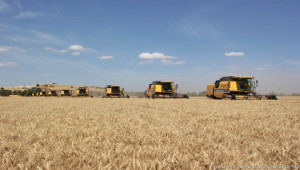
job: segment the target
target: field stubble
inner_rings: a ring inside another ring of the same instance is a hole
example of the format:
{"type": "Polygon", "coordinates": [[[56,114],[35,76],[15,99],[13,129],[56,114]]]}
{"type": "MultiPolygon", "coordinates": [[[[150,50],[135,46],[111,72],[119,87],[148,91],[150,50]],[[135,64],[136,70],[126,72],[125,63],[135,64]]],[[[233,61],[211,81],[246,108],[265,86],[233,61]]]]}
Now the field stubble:
{"type": "Polygon", "coordinates": [[[242,166],[265,165],[300,165],[300,97],[283,97],[276,101],[233,101],[211,100],[204,98],[154,100],[144,99],[111,99],[89,98],[27,98],[0,98],[0,169],[14,168],[45,169],[80,169],[85,168],[100,169],[107,168],[138,169],[142,168],[159,169],[167,168],[186,169],[211,169],[215,166],[222,165],[238,165],[242,166]]]}

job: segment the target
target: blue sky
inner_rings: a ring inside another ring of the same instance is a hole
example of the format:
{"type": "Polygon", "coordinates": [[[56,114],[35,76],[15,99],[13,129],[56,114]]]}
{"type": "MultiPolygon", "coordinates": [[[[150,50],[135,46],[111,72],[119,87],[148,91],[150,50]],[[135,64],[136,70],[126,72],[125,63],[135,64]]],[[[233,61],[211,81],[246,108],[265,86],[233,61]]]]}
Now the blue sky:
{"type": "Polygon", "coordinates": [[[265,93],[271,92],[284,93],[300,92],[298,85],[300,81],[300,1],[296,0],[285,1],[281,0],[213,0],[209,1],[197,0],[180,1],[176,0],[150,0],[99,1],[93,0],[84,1],[58,0],[45,1],[37,0],[0,0],[0,73],[1,79],[0,86],[11,86],[49,83],[103,86],[110,84],[118,84],[130,91],[143,91],[153,80],[173,80],[179,84],[179,92],[197,92],[205,90],[207,84],[211,83],[223,76],[234,75],[250,75],[259,80],[258,92],[265,93]]]}

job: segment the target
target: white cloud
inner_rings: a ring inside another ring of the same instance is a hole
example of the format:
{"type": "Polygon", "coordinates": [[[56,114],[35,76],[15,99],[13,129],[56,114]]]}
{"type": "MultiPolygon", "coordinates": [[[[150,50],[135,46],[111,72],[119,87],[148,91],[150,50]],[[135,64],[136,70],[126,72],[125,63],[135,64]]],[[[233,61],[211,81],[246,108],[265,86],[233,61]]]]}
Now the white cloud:
{"type": "Polygon", "coordinates": [[[300,61],[298,60],[288,60],[284,62],[287,64],[290,65],[300,66],[300,61]]]}
{"type": "Polygon", "coordinates": [[[57,53],[65,53],[69,51],[65,50],[58,50],[51,47],[45,47],[45,50],[50,51],[57,53]]]}
{"type": "Polygon", "coordinates": [[[15,67],[18,65],[16,63],[12,62],[0,62],[0,67],[15,67]]]}
{"type": "Polygon", "coordinates": [[[225,52],[225,56],[231,56],[238,57],[246,55],[242,52],[227,52],[229,53],[225,52]]]}
{"type": "Polygon", "coordinates": [[[44,15],[40,12],[24,11],[26,12],[21,11],[18,15],[13,18],[16,19],[22,19],[29,18],[33,18],[41,16],[42,16],[44,15]]]}
{"type": "Polygon", "coordinates": [[[75,51],[80,50],[84,50],[83,46],[79,45],[72,45],[67,49],[75,51]]]}
{"type": "Polygon", "coordinates": [[[176,57],[171,56],[167,56],[162,53],[159,53],[155,52],[153,53],[141,53],[139,56],[140,59],[149,59],[147,60],[156,59],[176,59],[176,57]]]}
{"type": "Polygon", "coordinates": [[[76,51],[78,52],[72,52],[72,55],[77,56],[81,55],[80,54],[80,52],[76,51]]]}
{"type": "Polygon", "coordinates": [[[2,0],[0,0],[0,11],[9,11],[11,8],[11,6],[4,1],[2,0]]]}
{"type": "Polygon", "coordinates": [[[111,60],[115,58],[112,56],[99,56],[101,57],[97,57],[101,60],[111,60]]]}
{"type": "Polygon", "coordinates": [[[0,52],[6,52],[13,51],[22,52],[26,52],[26,50],[18,47],[6,46],[0,46],[0,52]]]}
{"type": "Polygon", "coordinates": [[[161,64],[166,65],[181,65],[186,64],[186,61],[174,61],[163,59],[160,61],[161,64]]]}

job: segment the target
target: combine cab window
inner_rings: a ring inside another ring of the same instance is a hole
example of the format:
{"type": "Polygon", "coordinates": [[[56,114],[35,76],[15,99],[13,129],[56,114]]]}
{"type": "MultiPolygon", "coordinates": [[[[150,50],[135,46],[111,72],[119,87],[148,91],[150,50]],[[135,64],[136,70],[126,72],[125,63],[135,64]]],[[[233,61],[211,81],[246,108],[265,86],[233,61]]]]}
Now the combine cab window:
{"type": "Polygon", "coordinates": [[[215,88],[218,88],[220,83],[220,80],[216,80],[218,81],[215,81],[215,88]]]}
{"type": "Polygon", "coordinates": [[[251,90],[252,79],[247,79],[243,78],[245,79],[238,79],[236,80],[238,85],[238,89],[241,90],[248,90],[246,91],[251,90]]]}
{"type": "Polygon", "coordinates": [[[79,92],[80,95],[86,94],[86,90],[84,89],[80,89],[79,92]]]}
{"type": "Polygon", "coordinates": [[[162,91],[172,91],[172,84],[170,83],[166,83],[162,84],[162,91]]]}
{"type": "Polygon", "coordinates": [[[120,88],[118,87],[112,87],[112,93],[119,93],[120,92],[120,88]]]}

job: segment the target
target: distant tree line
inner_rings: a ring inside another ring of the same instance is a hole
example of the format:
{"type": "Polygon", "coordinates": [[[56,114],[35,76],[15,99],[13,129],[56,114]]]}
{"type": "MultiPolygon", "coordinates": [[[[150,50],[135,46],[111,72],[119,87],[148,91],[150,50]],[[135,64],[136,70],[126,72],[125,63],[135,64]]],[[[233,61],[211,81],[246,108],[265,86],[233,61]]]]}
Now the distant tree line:
{"type": "Polygon", "coordinates": [[[0,96],[8,96],[12,93],[11,92],[10,90],[4,90],[3,86],[2,88],[1,86],[0,92],[0,96]]]}
{"type": "Polygon", "coordinates": [[[19,90],[12,91],[11,93],[12,95],[27,96],[32,96],[32,94],[40,93],[42,90],[41,88],[34,88],[32,89],[28,89],[23,91],[19,90]]]}

